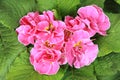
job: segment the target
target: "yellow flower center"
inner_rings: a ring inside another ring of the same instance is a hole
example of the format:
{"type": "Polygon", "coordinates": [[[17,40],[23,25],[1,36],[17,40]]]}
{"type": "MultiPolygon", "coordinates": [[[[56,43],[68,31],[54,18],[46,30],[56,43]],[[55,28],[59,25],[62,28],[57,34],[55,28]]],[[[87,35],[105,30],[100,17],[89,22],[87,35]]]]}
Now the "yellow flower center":
{"type": "Polygon", "coordinates": [[[55,46],[54,44],[50,44],[49,41],[45,41],[44,45],[49,48],[51,48],[55,46]]]}
{"type": "Polygon", "coordinates": [[[72,46],[74,47],[79,47],[81,50],[82,47],[81,43],[83,42],[79,41],[72,46]]]}
{"type": "Polygon", "coordinates": [[[49,26],[44,29],[48,31],[55,29],[54,28],[52,24],[51,23],[49,26]]]}

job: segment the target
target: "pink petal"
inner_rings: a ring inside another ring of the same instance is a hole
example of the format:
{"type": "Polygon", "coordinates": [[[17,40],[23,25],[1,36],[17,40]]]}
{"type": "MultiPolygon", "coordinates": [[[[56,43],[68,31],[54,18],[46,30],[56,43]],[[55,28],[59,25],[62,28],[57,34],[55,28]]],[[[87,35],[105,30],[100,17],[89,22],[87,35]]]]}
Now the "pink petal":
{"type": "Polygon", "coordinates": [[[99,15],[97,10],[95,10],[97,9],[92,6],[87,6],[85,7],[81,7],[80,10],[79,8],[77,13],[80,15],[81,18],[87,18],[92,17],[93,19],[93,20],[97,18],[98,18],[99,15]]]}
{"type": "Polygon", "coordinates": [[[45,31],[46,27],[49,27],[49,23],[46,21],[42,21],[38,23],[38,25],[37,30],[41,31],[45,31]]]}
{"type": "Polygon", "coordinates": [[[29,43],[34,44],[35,43],[34,39],[35,40],[34,36],[32,36],[28,37],[28,39],[29,43]]]}
{"type": "Polygon", "coordinates": [[[53,21],[54,19],[54,15],[52,11],[47,11],[45,12],[44,10],[43,15],[47,16],[47,17],[49,21],[53,21]]]}
{"type": "Polygon", "coordinates": [[[60,65],[65,65],[67,63],[67,59],[64,51],[61,55],[61,56],[58,62],[59,62],[60,65]]]}
{"type": "Polygon", "coordinates": [[[72,66],[74,61],[74,53],[76,53],[72,50],[73,44],[73,42],[67,42],[65,47],[65,51],[66,53],[65,54],[69,65],[72,66]]]}
{"type": "Polygon", "coordinates": [[[27,34],[27,32],[32,28],[28,25],[21,25],[21,26],[16,29],[16,30],[18,33],[19,35],[19,33],[26,34],[27,34]]]}
{"type": "Polygon", "coordinates": [[[107,31],[110,27],[110,22],[108,17],[106,16],[101,8],[95,5],[90,5],[92,6],[87,6],[79,8],[78,12],[77,12],[79,16],[82,20],[83,22],[86,26],[87,27],[83,29],[86,30],[88,33],[89,31],[90,36],[92,37],[93,36],[97,33],[99,33],[101,35],[105,36],[106,34],[106,29],[107,31]]]}
{"type": "Polygon", "coordinates": [[[68,22],[74,19],[73,17],[69,16],[65,16],[65,22],[67,26],[73,26],[74,23],[72,22],[68,22]]]}
{"type": "Polygon", "coordinates": [[[98,49],[98,45],[90,45],[92,46],[88,46],[87,50],[85,51],[85,55],[89,60],[88,66],[91,62],[93,62],[97,56],[99,50],[98,49]]]}
{"type": "Polygon", "coordinates": [[[81,30],[74,32],[74,33],[72,37],[73,40],[77,42],[81,40],[85,39],[89,41],[90,41],[90,37],[88,32],[83,30],[81,30]]]}
{"type": "Polygon", "coordinates": [[[40,32],[36,34],[37,39],[46,40],[48,40],[49,36],[50,38],[50,33],[47,31],[40,31],[40,32]]]}
{"type": "Polygon", "coordinates": [[[19,33],[18,38],[19,42],[25,45],[26,47],[29,43],[28,38],[28,35],[20,34],[19,33]]]}
{"type": "Polygon", "coordinates": [[[51,64],[48,62],[42,62],[40,63],[35,63],[34,65],[34,69],[41,74],[47,74],[51,68],[51,64]]]}
{"type": "Polygon", "coordinates": [[[58,63],[59,62],[55,62],[51,63],[51,69],[45,74],[51,75],[56,74],[58,71],[60,67],[58,63]]]}

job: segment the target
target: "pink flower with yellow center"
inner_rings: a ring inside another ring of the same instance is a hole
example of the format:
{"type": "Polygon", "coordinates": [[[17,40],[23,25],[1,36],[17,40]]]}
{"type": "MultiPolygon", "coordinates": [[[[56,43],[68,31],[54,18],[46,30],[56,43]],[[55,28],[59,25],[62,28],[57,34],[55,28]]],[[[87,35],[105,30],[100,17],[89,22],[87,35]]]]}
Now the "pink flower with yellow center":
{"type": "Polygon", "coordinates": [[[38,32],[36,36],[37,36],[37,39],[45,40],[49,40],[50,42],[55,44],[60,42],[64,40],[64,30],[66,26],[64,22],[60,21],[52,21],[51,23],[45,22],[40,22],[38,25],[38,31],[37,29],[38,32]]]}
{"type": "Polygon", "coordinates": [[[26,45],[30,44],[34,44],[34,42],[36,38],[35,36],[36,28],[37,25],[40,20],[39,19],[39,13],[38,12],[32,13],[34,12],[31,12],[29,13],[25,16],[20,19],[20,25],[16,30],[16,31],[18,34],[18,38],[19,42],[20,42],[26,46],[26,45]]]}
{"type": "Polygon", "coordinates": [[[67,31],[68,30],[72,32],[79,30],[83,30],[87,31],[90,35],[92,38],[96,33],[100,33],[99,34],[104,36],[106,35],[106,31],[110,28],[110,23],[109,18],[105,14],[101,8],[95,5],[90,5],[92,6],[87,6],[79,8],[77,12],[79,14],[74,18],[70,16],[66,16],[65,18],[65,22],[67,27],[67,31]]]}
{"type": "Polygon", "coordinates": [[[74,18],[70,16],[66,16],[65,19],[66,29],[70,31],[71,32],[72,32],[83,29],[85,26],[85,25],[82,21],[82,19],[78,16],[77,16],[74,18]]]}
{"type": "Polygon", "coordinates": [[[103,10],[99,7],[95,5],[90,5],[92,6],[87,6],[79,8],[77,12],[79,16],[82,20],[80,22],[82,21],[86,26],[87,27],[83,28],[85,30],[89,32],[90,36],[94,36],[96,33],[100,33],[98,34],[105,36],[106,34],[106,29],[107,31],[110,27],[110,22],[108,17],[106,17],[108,16],[104,14],[103,10]]]}
{"type": "Polygon", "coordinates": [[[46,48],[37,48],[39,49],[35,48],[32,48],[30,56],[30,61],[32,65],[33,65],[35,70],[39,73],[41,74],[52,75],[57,73],[60,67],[58,60],[59,60],[61,56],[61,52],[57,50],[46,48]]]}
{"type": "Polygon", "coordinates": [[[69,65],[72,66],[74,65],[75,68],[79,68],[90,64],[94,61],[97,56],[98,52],[98,47],[95,43],[94,45],[93,43],[90,39],[89,33],[83,30],[78,30],[80,31],[75,31],[68,41],[67,43],[66,41],[65,47],[66,51],[66,55],[67,59],[69,65]]]}

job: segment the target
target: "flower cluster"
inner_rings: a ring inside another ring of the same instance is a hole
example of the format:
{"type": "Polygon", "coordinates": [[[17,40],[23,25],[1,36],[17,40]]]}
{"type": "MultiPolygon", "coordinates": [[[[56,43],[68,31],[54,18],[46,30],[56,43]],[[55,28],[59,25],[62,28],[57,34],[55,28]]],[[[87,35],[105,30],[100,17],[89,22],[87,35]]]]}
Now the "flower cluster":
{"type": "Polygon", "coordinates": [[[20,28],[19,26],[16,30],[18,34],[18,38],[19,42],[20,42],[26,46],[30,44],[34,45],[30,52],[30,61],[34,68],[38,73],[43,74],[52,75],[57,73],[60,67],[60,65],[65,65],[67,62],[70,66],[74,66],[76,68],[80,68],[84,66],[86,66],[90,64],[94,61],[97,56],[98,52],[98,45],[93,43],[91,39],[91,37],[92,37],[97,33],[104,36],[106,35],[106,30],[108,30],[110,26],[109,18],[103,13],[102,9],[95,5],[91,5],[91,6],[82,7],[78,9],[77,13],[79,14],[74,18],[70,16],[66,16],[64,22],[60,20],[56,20],[52,11],[44,11],[43,14],[39,14],[38,12],[31,12],[29,13],[25,16],[20,19],[20,28]]]}

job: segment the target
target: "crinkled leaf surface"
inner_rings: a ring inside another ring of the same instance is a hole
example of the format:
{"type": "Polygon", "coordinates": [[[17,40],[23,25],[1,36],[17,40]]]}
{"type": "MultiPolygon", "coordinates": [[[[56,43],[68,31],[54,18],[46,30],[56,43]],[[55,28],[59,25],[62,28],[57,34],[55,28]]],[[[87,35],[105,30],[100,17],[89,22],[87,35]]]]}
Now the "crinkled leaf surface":
{"type": "Polygon", "coordinates": [[[19,44],[18,39],[17,41],[17,36],[15,32],[16,31],[11,30],[4,26],[0,23],[0,80],[4,80],[7,73],[12,63],[15,59],[20,53],[23,49],[24,50],[23,46],[19,44]]]}
{"type": "Polygon", "coordinates": [[[41,11],[41,12],[45,10],[49,10],[56,9],[59,13],[60,16],[64,18],[64,16],[69,15],[74,15],[78,12],[76,12],[77,10],[77,6],[80,5],[80,0],[37,0],[38,4],[37,7],[38,5],[37,10],[41,11]]]}
{"type": "Polygon", "coordinates": [[[102,8],[104,7],[104,4],[105,0],[99,0],[101,1],[95,0],[79,0],[81,1],[81,5],[80,6],[94,5],[93,4],[97,5],[102,8]]]}
{"type": "Polygon", "coordinates": [[[120,13],[120,5],[116,2],[114,1],[116,0],[105,0],[104,5],[104,10],[108,12],[116,13],[120,13]]]}
{"type": "Polygon", "coordinates": [[[97,80],[95,75],[94,74],[94,66],[93,65],[89,65],[91,66],[84,67],[80,69],[77,69],[69,67],[64,75],[64,76],[62,80],[97,80]]]}
{"type": "Polygon", "coordinates": [[[101,57],[96,60],[94,65],[95,69],[95,73],[97,80],[120,80],[120,63],[119,65],[120,61],[120,53],[112,53],[103,57],[101,57]]]}
{"type": "Polygon", "coordinates": [[[120,54],[118,53],[113,53],[109,54],[103,57],[97,58],[96,61],[89,66],[81,68],[81,69],[68,68],[62,80],[120,80],[120,63],[119,65],[120,61],[120,54]]]}
{"type": "Polygon", "coordinates": [[[120,4],[120,0],[114,0],[119,4],[120,4]]]}
{"type": "Polygon", "coordinates": [[[24,0],[0,0],[0,22],[5,25],[6,25],[6,27],[16,28],[17,27],[19,23],[19,19],[23,16],[27,14],[28,12],[32,11],[35,7],[35,0],[28,0],[30,1],[24,0]]]}
{"type": "Polygon", "coordinates": [[[12,63],[20,53],[22,51],[26,48],[22,46],[24,45],[22,45],[20,44],[17,39],[17,35],[14,29],[16,27],[19,25],[19,21],[20,17],[21,17],[33,9],[34,0],[29,0],[29,2],[24,0],[0,0],[0,80],[5,80],[5,77],[7,73],[8,72],[10,67],[12,63]]]}

